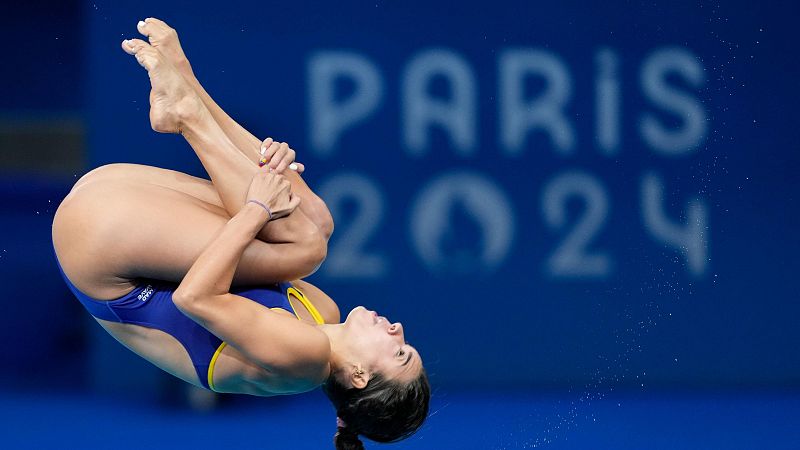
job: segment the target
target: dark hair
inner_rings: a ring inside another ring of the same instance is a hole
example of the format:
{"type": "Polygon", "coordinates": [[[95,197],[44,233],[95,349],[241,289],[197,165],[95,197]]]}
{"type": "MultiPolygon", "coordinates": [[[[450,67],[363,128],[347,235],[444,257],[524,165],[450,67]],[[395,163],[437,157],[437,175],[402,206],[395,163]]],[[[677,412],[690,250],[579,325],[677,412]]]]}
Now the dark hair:
{"type": "Polygon", "coordinates": [[[387,379],[380,374],[373,374],[363,389],[345,387],[336,380],[334,372],[330,375],[322,388],[336,409],[337,415],[348,426],[338,428],[334,440],[337,450],[363,450],[363,445],[358,438],[359,434],[377,442],[387,443],[399,441],[412,435],[422,424],[427,417],[431,393],[426,371],[422,368],[418,377],[407,383],[387,379]]]}

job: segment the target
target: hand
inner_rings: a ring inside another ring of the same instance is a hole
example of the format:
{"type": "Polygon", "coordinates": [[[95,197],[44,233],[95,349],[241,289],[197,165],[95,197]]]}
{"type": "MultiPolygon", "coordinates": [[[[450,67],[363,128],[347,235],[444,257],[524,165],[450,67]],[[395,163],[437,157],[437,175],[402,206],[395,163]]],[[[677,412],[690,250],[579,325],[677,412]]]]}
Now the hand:
{"type": "Polygon", "coordinates": [[[287,216],[297,208],[301,200],[299,196],[293,196],[291,192],[291,183],[282,176],[264,171],[258,171],[254,176],[248,191],[247,200],[255,200],[267,205],[272,214],[272,220],[287,216]]]}
{"type": "Polygon", "coordinates": [[[268,165],[270,170],[280,174],[284,172],[287,168],[297,171],[297,173],[303,173],[305,165],[295,162],[296,153],[287,143],[275,142],[272,138],[268,138],[261,144],[261,166],[268,165]]]}

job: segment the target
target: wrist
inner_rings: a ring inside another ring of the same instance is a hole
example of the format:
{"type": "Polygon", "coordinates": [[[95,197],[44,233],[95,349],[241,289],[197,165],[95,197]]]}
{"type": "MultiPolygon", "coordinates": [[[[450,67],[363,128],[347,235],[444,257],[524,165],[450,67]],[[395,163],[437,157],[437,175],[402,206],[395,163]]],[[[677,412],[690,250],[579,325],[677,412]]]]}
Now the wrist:
{"type": "Polygon", "coordinates": [[[239,236],[249,241],[256,237],[257,235],[267,222],[267,215],[262,208],[251,204],[245,204],[228,222],[226,227],[223,229],[223,233],[233,235],[239,236]]]}
{"type": "Polygon", "coordinates": [[[243,220],[252,225],[253,231],[254,229],[256,234],[263,226],[269,222],[269,216],[265,210],[260,206],[256,204],[248,202],[243,206],[238,215],[241,215],[243,220]]]}
{"type": "Polygon", "coordinates": [[[267,218],[267,221],[271,221],[274,216],[270,208],[264,203],[258,200],[253,199],[249,199],[246,201],[246,205],[251,205],[256,207],[266,214],[267,218]]]}

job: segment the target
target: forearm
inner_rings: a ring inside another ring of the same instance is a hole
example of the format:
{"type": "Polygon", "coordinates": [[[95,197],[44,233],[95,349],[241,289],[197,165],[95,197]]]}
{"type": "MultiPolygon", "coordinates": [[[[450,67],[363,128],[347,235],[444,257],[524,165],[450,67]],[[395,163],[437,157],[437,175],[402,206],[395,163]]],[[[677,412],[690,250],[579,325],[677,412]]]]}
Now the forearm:
{"type": "Polygon", "coordinates": [[[175,306],[185,315],[239,351],[250,361],[294,381],[296,386],[305,386],[305,383],[319,384],[327,375],[330,347],[327,337],[318,330],[303,323],[272,312],[263,305],[229,292],[234,272],[245,249],[267,221],[267,212],[256,204],[246,204],[222,229],[197,259],[172,296],[175,306]]]}
{"type": "Polygon", "coordinates": [[[179,297],[194,299],[222,295],[229,291],[234,274],[244,251],[267,221],[267,214],[265,210],[256,204],[248,203],[234,217],[229,220],[219,233],[203,251],[189,270],[174,294],[179,297]]]}

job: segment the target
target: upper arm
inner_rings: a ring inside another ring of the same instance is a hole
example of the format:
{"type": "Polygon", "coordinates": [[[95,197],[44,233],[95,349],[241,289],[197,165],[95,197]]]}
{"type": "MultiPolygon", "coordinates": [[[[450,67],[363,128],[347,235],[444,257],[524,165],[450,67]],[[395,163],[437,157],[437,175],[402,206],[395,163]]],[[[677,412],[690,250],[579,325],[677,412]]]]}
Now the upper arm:
{"type": "Polygon", "coordinates": [[[314,327],[292,318],[275,313],[264,306],[243,297],[228,293],[204,298],[188,298],[177,292],[173,297],[173,301],[181,311],[218,337],[238,350],[254,363],[278,375],[283,375],[301,380],[321,381],[326,376],[330,355],[330,344],[326,335],[314,327]]]}

